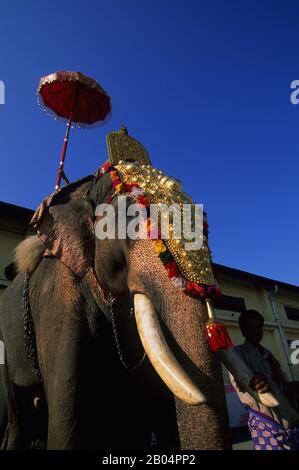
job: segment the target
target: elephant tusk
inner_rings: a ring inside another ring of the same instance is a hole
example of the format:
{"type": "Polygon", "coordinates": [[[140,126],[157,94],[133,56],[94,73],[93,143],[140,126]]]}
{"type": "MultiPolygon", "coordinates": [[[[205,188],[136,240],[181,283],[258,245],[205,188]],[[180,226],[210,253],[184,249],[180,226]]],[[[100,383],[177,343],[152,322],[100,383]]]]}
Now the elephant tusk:
{"type": "Polygon", "coordinates": [[[262,394],[261,394],[252,390],[249,385],[250,381],[253,376],[252,372],[250,370],[243,360],[235,353],[233,349],[222,349],[224,348],[218,350],[217,355],[219,359],[224,365],[234,378],[238,386],[248,392],[253,398],[261,403],[265,406],[270,408],[277,407],[279,404],[277,400],[270,391],[262,394]]]}
{"type": "Polygon", "coordinates": [[[157,315],[151,301],[146,295],[140,294],[135,294],[134,297],[135,316],[138,330],[144,349],[151,363],[158,374],[172,392],[176,396],[183,401],[191,405],[202,405],[206,400],[204,396],[198,388],[192,381],[176,360],[169,348],[164,337],[157,315]]]}

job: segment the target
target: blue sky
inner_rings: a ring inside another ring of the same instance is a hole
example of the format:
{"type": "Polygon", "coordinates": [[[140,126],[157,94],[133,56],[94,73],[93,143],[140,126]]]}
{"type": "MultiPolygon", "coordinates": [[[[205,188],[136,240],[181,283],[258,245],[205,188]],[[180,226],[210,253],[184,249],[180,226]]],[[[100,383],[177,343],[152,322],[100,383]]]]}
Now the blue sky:
{"type": "Polygon", "coordinates": [[[299,78],[299,3],[291,0],[225,0],[208,1],[196,0],[93,0],[83,1],[53,0],[2,0],[0,6],[0,78],[6,85],[6,104],[0,106],[0,200],[35,209],[46,194],[53,191],[65,127],[42,112],[36,101],[36,90],[40,77],[58,70],[78,70],[96,79],[112,97],[112,120],[104,127],[91,130],[72,129],[66,164],[66,173],[72,181],[93,172],[107,157],[105,138],[107,133],[125,124],[130,134],[143,143],[150,153],[153,165],[182,180],[184,189],[207,209],[210,226],[210,242],[214,261],[229,266],[298,285],[298,250],[299,228],[298,213],[299,105],[295,106],[290,103],[290,82],[299,78]]]}

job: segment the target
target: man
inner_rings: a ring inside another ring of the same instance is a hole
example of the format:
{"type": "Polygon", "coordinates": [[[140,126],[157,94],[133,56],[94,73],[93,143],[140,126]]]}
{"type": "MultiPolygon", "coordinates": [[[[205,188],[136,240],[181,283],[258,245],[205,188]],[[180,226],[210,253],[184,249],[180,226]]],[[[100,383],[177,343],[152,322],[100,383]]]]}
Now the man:
{"type": "Polygon", "coordinates": [[[279,363],[268,349],[260,345],[263,335],[264,318],[260,313],[255,310],[247,310],[240,315],[239,320],[239,325],[242,333],[245,338],[245,342],[241,345],[235,347],[234,350],[247,365],[252,370],[253,376],[250,383],[250,387],[261,394],[270,391],[275,395],[282,397],[286,406],[281,406],[274,408],[268,408],[255,400],[250,394],[240,389],[230,374],[231,381],[239,397],[242,404],[248,406],[249,410],[248,426],[253,440],[253,446],[255,450],[299,450],[299,416],[295,409],[289,404],[290,398],[294,399],[292,405],[294,406],[298,405],[299,387],[299,382],[287,382],[284,374],[279,363]]]}

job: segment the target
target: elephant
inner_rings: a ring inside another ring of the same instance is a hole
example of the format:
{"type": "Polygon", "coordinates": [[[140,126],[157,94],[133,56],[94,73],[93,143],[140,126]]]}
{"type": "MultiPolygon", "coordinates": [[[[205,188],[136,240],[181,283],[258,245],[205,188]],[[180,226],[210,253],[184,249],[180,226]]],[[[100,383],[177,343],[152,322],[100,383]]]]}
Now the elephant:
{"type": "MultiPolygon", "coordinates": [[[[99,239],[94,232],[99,218],[96,214],[97,205],[108,202],[117,210],[117,202],[120,197],[109,172],[102,171],[69,184],[45,199],[33,218],[32,225],[37,229],[37,235],[22,242],[19,249],[19,273],[0,298],[0,338],[5,342],[6,362],[3,372],[8,414],[8,425],[3,449],[28,449],[36,439],[43,441],[47,449],[149,449],[153,443],[151,437],[156,436],[158,446],[165,449],[230,449],[230,444],[227,413],[221,367],[216,355],[210,351],[204,329],[207,318],[207,308],[201,298],[188,295],[171,280],[150,239],[99,239]]],[[[130,202],[131,195],[125,192],[126,203],[130,202]]]]}

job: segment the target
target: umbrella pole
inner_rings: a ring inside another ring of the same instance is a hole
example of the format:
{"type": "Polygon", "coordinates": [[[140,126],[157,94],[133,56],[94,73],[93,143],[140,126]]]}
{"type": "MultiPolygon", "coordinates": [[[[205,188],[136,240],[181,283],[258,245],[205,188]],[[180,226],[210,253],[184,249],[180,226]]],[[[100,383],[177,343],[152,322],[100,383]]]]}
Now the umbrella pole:
{"type": "Polygon", "coordinates": [[[68,122],[66,132],[62,149],[61,157],[59,166],[57,178],[55,188],[55,192],[59,189],[62,176],[63,176],[64,170],[64,161],[65,159],[68,142],[69,132],[71,127],[72,121],[73,111],[72,111],[68,122]]]}

